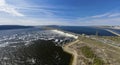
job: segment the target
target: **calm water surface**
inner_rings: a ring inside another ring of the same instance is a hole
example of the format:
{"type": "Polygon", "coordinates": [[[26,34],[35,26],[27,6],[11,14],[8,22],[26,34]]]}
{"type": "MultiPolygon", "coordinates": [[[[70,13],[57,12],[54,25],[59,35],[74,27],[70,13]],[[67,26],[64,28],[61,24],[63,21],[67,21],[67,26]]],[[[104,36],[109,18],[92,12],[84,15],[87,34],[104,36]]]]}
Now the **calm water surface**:
{"type": "Polygon", "coordinates": [[[86,26],[57,26],[54,28],[56,28],[68,31],[73,32],[79,34],[83,34],[92,35],[96,35],[96,33],[100,36],[115,36],[115,35],[101,28],[94,27],[86,26]]]}

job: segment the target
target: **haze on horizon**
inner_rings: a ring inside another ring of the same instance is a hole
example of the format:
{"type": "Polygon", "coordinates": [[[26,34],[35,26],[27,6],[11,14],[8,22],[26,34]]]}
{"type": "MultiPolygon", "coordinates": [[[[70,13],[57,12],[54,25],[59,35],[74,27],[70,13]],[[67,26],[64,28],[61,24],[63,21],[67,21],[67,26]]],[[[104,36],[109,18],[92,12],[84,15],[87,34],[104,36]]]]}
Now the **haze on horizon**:
{"type": "Polygon", "coordinates": [[[96,25],[120,25],[120,0],[0,0],[0,25],[68,25],[79,26],[96,25]]]}

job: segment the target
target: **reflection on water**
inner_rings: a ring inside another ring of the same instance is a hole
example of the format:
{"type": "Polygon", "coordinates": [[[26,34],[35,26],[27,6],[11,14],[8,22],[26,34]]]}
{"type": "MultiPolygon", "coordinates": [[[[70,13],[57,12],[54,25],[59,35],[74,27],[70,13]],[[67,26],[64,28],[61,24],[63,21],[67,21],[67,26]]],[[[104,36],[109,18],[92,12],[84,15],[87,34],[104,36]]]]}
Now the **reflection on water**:
{"type": "Polygon", "coordinates": [[[0,65],[69,65],[70,59],[71,59],[71,55],[68,54],[64,52],[63,51],[61,47],[56,46],[54,45],[56,44],[51,41],[37,40],[38,41],[33,41],[33,43],[27,46],[23,45],[22,44],[22,43],[16,47],[6,46],[8,47],[1,47],[0,50],[0,65]]]}

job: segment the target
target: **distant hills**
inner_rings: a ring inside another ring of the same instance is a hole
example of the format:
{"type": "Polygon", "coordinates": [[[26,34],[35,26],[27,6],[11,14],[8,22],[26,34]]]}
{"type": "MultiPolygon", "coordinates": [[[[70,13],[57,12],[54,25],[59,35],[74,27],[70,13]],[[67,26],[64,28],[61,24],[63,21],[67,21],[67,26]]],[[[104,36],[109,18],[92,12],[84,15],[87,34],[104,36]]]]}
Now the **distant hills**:
{"type": "Polygon", "coordinates": [[[0,25],[0,30],[4,30],[13,29],[18,29],[29,28],[33,28],[33,26],[26,26],[14,25],[0,25]]]}

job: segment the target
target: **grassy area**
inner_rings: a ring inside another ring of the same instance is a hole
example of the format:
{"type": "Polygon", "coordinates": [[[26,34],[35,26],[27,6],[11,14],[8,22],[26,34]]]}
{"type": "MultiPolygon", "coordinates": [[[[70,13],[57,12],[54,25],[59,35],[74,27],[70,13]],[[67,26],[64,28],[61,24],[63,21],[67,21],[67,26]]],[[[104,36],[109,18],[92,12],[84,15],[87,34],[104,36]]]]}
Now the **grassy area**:
{"type": "Polygon", "coordinates": [[[91,48],[88,47],[88,46],[85,46],[81,47],[81,49],[82,53],[86,56],[84,57],[90,58],[94,58],[95,56],[95,55],[91,49],[91,48]]]}
{"type": "MultiPolygon", "coordinates": [[[[109,64],[114,65],[120,64],[120,56],[119,58],[120,54],[120,49],[106,43],[106,44],[96,40],[82,36],[79,36],[79,40],[83,42],[85,42],[81,45],[80,44],[80,48],[81,46],[86,46],[85,45],[89,47],[87,48],[82,47],[84,49],[79,48],[82,49],[78,51],[79,52],[81,52],[82,51],[81,50],[85,50],[83,51],[82,52],[82,54],[86,57],[85,60],[84,62],[88,64],[86,65],[111,65],[109,64]],[[89,64],[89,60],[87,59],[86,58],[89,58],[93,60],[95,62],[93,62],[89,64]],[[104,59],[104,61],[101,60],[104,59]],[[104,62],[104,64],[101,63],[104,62]],[[98,48],[98,52],[97,50],[98,48]],[[100,53],[99,51],[100,49],[100,53]],[[93,58],[94,56],[94,60],[93,58]],[[102,54],[103,53],[105,54],[102,54]]],[[[107,39],[111,39],[115,41],[120,42],[120,37],[116,36],[98,36],[98,37],[107,39]]]]}
{"type": "MultiPolygon", "coordinates": [[[[92,60],[91,64],[88,65],[103,65],[104,63],[103,59],[102,61],[101,58],[97,57],[97,55],[95,55],[91,48],[87,46],[84,46],[80,48],[81,51],[86,58],[93,59],[93,62],[92,60]]],[[[88,64],[87,62],[86,64],[88,64]]]]}
{"type": "Polygon", "coordinates": [[[87,43],[91,44],[91,43],[98,46],[104,46],[104,44],[103,43],[89,38],[83,37],[80,36],[79,39],[80,40],[87,43]]]}
{"type": "Polygon", "coordinates": [[[112,41],[120,43],[120,37],[118,36],[100,36],[100,38],[109,39],[107,40],[112,40],[112,41]]]}
{"type": "MultiPolygon", "coordinates": [[[[96,46],[100,48],[108,48],[114,50],[118,50],[119,52],[119,49],[117,49],[108,45],[103,43],[99,41],[88,38],[84,37],[79,37],[79,41],[80,40],[88,44],[89,45],[90,44],[92,46],[96,46]]],[[[104,36],[103,35],[103,37],[104,37],[104,36]]],[[[105,35],[105,37],[106,37],[106,36],[105,35]]]]}
{"type": "Polygon", "coordinates": [[[96,57],[93,62],[93,65],[103,65],[104,63],[100,58],[96,57]]]}

